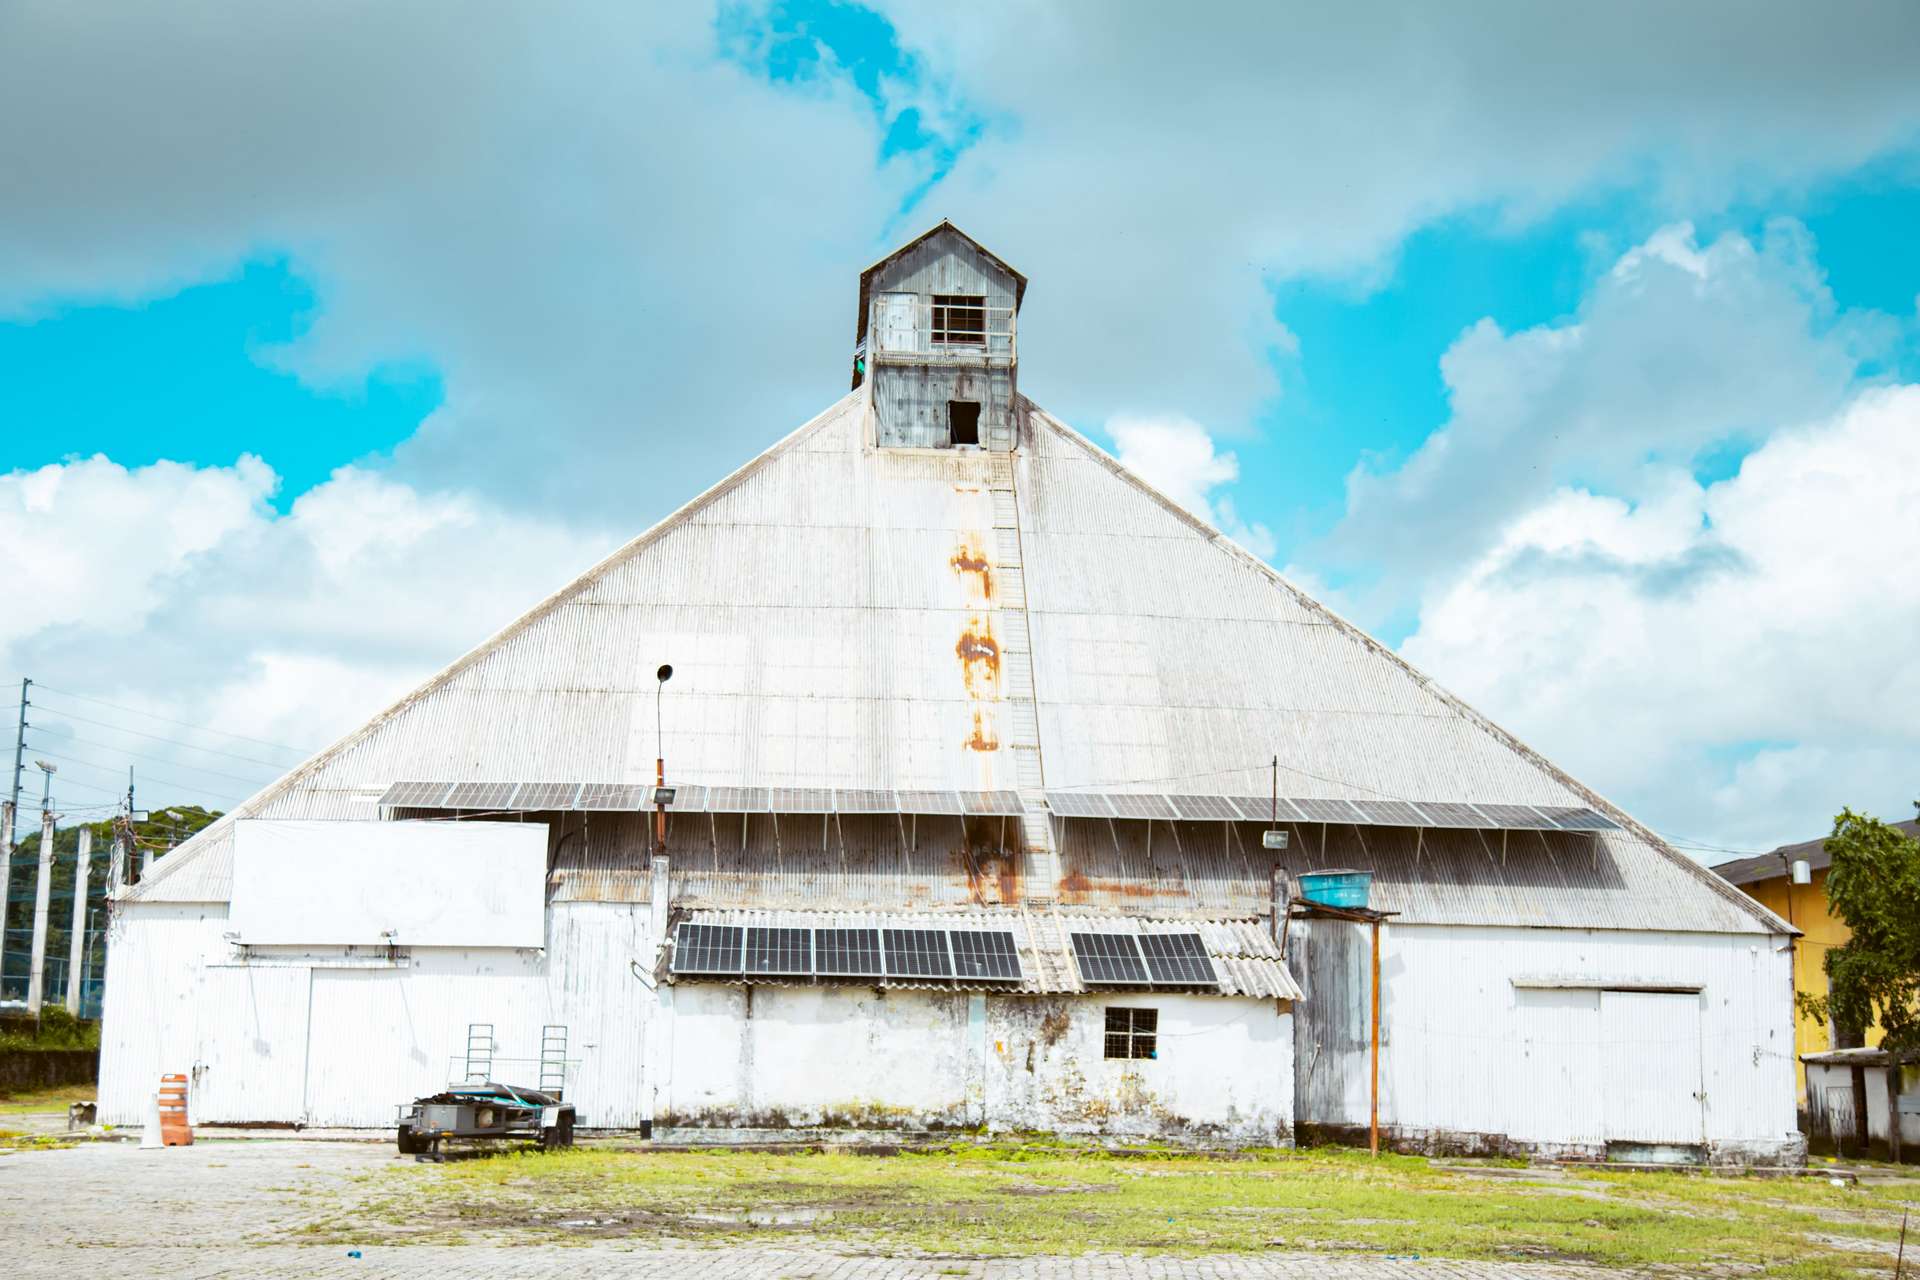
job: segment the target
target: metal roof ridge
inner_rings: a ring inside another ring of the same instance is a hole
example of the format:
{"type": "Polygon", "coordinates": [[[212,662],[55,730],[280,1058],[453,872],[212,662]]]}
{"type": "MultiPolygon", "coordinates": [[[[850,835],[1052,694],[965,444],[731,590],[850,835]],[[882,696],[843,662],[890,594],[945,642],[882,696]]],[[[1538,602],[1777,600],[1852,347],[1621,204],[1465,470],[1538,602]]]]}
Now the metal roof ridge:
{"type": "Polygon", "coordinates": [[[1321,614],[1342,632],[1394,664],[1444,704],[1541,772],[1575,793],[1678,866],[1709,891],[1734,904],[1779,935],[1798,936],[1801,931],[1697,861],[1679,852],[1617,805],[1548,760],[1543,754],[1485,716],[1370,634],[1285,578],[1282,574],[1203,519],[1182,507],[1092,441],[1022,395],[1029,421],[1038,422],[1181,519],[1219,549],[1246,564],[1292,596],[1303,607],[1321,614]]]}

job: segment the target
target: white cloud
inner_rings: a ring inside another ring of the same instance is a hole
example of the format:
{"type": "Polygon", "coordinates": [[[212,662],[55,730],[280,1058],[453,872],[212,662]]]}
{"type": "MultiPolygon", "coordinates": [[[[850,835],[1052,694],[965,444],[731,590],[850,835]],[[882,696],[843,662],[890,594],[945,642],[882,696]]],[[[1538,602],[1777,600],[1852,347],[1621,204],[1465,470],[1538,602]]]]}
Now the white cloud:
{"type": "Polygon", "coordinates": [[[1920,445],[1920,386],[1865,389],[1827,419],[1778,431],[1729,478],[1705,487],[1670,469],[1632,502],[1575,488],[1559,488],[1511,523],[1462,575],[1428,597],[1405,655],[1550,755],[1599,785],[1660,829],[1743,848],[1818,835],[1843,804],[1901,818],[1920,787],[1920,667],[1912,659],[1920,620],[1920,445]]]}
{"type": "Polygon", "coordinates": [[[1240,518],[1230,496],[1213,492],[1239,479],[1238,459],[1232,452],[1218,453],[1213,439],[1201,425],[1183,417],[1140,418],[1122,416],[1108,421],[1107,430],[1116,443],[1118,460],[1184,508],[1215,526],[1247,549],[1264,558],[1273,556],[1277,543],[1266,525],[1246,523],[1240,518]]]}
{"type": "Polygon", "coordinates": [[[61,756],[63,796],[72,803],[100,803],[131,752],[138,772],[206,788],[205,794],[157,784],[150,796],[225,806],[277,771],[182,746],[193,743],[276,761],[284,754],[74,700],[62,690],[194,725],[305,747],[322,745],[483,639],[608,550],[607,542],[470,497],[426,494],[387,478],[347,467],[300,498],[282,515],[265,504],[276,477],[253,458],[229,468],[192,468],[166,462],[132,471],[99,457],[0,476],[0,540],[22,580],[0,622],[0,670],[28,673],[51,690],[36,698],[31,743],[61,756]]]}

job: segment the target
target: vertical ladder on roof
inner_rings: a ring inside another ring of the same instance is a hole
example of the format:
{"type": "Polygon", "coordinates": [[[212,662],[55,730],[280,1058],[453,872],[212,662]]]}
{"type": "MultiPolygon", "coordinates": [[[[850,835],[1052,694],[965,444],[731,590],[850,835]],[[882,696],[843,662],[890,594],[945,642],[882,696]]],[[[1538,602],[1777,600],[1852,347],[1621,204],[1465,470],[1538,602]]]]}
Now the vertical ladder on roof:
{"type": "Polygon", "coordinates": [[[494,1024],[470,1023],[467,1030],[464,1083],[483,1083],[491,1079],[493,1062],[494,1024]]]}
{"type": "Polygon", "coordinates": [[[540,1052],[540,1070],[538,1087],[541,1092],[557,1097],[562,1096],[566,1081],[566,1066],[568,1027],[561,1024],[543,1025],[540,1052]]]}
{"type": "Polygon", "coordinates": [[[1015,763],[1015,785],[1023,805],[1022,827],[1029,856],[1026,895],[1032,899],[1052,900],[1059,877],[1050,816],[1046,804],[1031,636],[1025,592],[1023,546],[1013,453],[991,452],[988,490],[992,498],[1000,628],[1002,690],[1007,712],[1006,735],[1015,763]]]}

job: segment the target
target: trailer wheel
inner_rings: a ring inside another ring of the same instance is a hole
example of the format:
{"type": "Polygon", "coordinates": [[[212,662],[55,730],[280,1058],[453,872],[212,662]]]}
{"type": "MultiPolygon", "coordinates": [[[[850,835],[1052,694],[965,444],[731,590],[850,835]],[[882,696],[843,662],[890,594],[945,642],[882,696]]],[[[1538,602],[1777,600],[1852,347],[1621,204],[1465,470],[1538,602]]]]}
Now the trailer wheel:
{"type": "Polygon", "coordinates": [[[396,1142],[399,1153],[406,1155],[416,1155],[426,1150],[427,1143],[415,1136],[412,1126],[402,1124],[397,1127],[396,1142]]]}

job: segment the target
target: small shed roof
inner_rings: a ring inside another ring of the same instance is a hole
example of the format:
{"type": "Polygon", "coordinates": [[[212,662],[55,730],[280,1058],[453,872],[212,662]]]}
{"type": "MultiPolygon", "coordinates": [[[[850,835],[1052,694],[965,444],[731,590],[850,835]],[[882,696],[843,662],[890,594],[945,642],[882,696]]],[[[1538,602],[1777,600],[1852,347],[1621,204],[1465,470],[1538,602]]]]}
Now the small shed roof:
{"type": "MultiPolygon", "coordinates": [[[[1832,858],[1825,846],[1826,836],[1815,839],[1781,846],[1766,853],[1718,864],[1712,869],[1729,883],[1742,886],[1788,876],[1791,862],[1804,859],[1814,871],[1830,869],[1832,858]]],[[[1911,837],[1920,838],[1920,822],[1909,820],[1889,824],[1911,837]]]]}

